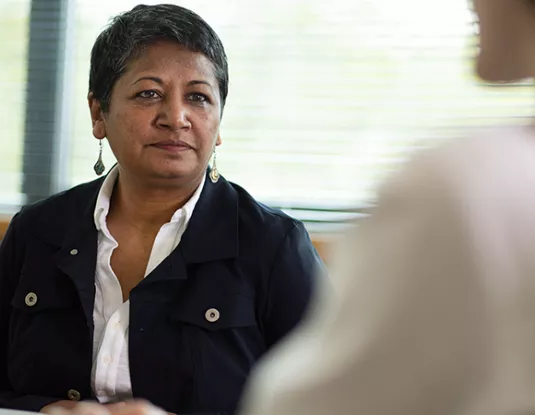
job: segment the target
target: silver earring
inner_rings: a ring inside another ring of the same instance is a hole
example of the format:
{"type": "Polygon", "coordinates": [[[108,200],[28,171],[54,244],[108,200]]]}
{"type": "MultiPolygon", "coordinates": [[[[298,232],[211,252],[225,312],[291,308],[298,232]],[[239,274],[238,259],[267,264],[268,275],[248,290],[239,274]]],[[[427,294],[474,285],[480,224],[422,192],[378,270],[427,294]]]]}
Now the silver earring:
{"type": "Polygon", "coordinates": [[[213,183],[217,183],[220,177],[220,175],[217,169],[216,158],[216,151],[214,150],[213,156],[214,155],[213,159],[212,168],[209,174],[209,176],[211,180],[213,183]]]}
{"type": "Polygon", "coordinates": [[[105,170],[105,166],[102,159],[102,153],[103,149],[102,140],[99,140],[99,155],[97,161],[93,167],[93,168],[95,172],[98,176],[102,175],[105,170]]]}

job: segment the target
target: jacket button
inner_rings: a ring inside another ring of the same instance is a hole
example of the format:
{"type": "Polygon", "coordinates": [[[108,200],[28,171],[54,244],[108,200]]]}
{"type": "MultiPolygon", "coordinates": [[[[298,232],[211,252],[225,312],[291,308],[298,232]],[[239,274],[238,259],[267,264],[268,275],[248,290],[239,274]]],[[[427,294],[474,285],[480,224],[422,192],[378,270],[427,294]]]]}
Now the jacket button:
{"type": "Polygon", "coordinates": [[[69,400],[74,401],[78,401],[81,399],[81,395],[80,394],[77,390],[71,389],[70,389],[67,394],[69,400]]]}
{"type": "Polygon", "coordinates": [[[210,308],[212,309],[208,309],[205,314],[205,317],[207,321],[213,323],[219,320],[220,316],[220,314],[218,310],[214,308],[210,308]]]}
{"type": "Polygon", "coordinates": [[[33,292],[29,292],[26,296],[25,299],[25,303],[28,307],[32,307],[36,305],[38,300],[38,299],[37,295],[33,292]]]}
{"type": "Polygon", "coordinates": [[[70,255],[74,256],[78,254],[78,250],[77,249],[73,249],[70,251],[70,255]]]}

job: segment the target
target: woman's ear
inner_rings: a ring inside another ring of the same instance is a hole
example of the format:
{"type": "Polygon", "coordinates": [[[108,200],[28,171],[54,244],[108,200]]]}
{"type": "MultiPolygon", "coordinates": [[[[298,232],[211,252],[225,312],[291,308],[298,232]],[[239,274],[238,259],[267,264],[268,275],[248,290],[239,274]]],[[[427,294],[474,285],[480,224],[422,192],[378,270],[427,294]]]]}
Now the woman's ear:
{"type": "Polygon", "coordinates": [[[98,139],[102,139],[106,137],[106,128],[104,120],[102,108],[100,102],[94,96],[92,92],[89,92],[88,97],[88,103],[90,111],[92,122],[92,129],[94,137],[98,139]]]}

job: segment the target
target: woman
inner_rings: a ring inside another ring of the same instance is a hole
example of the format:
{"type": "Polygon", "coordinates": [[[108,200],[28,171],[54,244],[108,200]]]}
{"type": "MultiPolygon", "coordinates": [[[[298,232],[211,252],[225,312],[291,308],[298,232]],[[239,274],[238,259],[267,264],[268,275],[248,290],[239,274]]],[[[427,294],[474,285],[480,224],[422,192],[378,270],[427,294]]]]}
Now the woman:
{"type": "MultiPolygon", "coordinates": [[[[88,99],[94,135],[101,142],[106,137],[118,162],[104,179],[86,183],[25,208],[13,218],[0,250],[0,407],[46,412],[52,407],[73,408],[78,401],[96,400],[103,405],[140,397],[173,413],[233,413],[250,369],[263,354],[289,332],[300,319],[306,308],[320,261],[302,224],[278,211],[259,204],[246,191],[222,178],[215,165],[215,148],[222,143],[219,130],[228,87],[227,61],[221,41],[207,23],[191,11],[174,5],[140,6],[118,16],[98,37],[92,51],[88,99]],[[213,153],[214,166],[207,169],[213,153]]],[[[100,175],[104,169],[100,155],[94,170],[100,175]]]]}
{"type": "MultiPolygon", "coordinates": [[[[493,129],[421,154],[383,188],[377,210],[369,221],[365,221],[344,245],[338,265],[332,270],[333,280],[339,284],[340,298],[323,300],[310,322],[299,329],[257,371],[243,405],[242,415],[348,414],[377,415],[488,415],[535,414],[535,126],[493,129]]],[[[535,2],[524,0],[475,0],[475,6],[480,22],[481,49],[477,65],[479,74],[488,81],[507,82],[535,76],[535,2]]]]}

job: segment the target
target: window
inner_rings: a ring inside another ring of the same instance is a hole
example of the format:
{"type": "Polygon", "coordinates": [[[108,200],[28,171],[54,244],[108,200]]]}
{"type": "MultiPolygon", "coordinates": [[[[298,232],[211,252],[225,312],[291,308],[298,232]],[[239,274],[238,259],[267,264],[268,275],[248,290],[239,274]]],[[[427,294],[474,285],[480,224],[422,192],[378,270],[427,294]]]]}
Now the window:
{"type": "Polygon", "coordinates": [[[27,56],[29,0],[3,0],[0,4],[0,38],[2,42],[0,49],[0,66],[1,70],[0,85],[0,124],[2,128],[0,135],[0,213],[9,212],[22,203],[21,188],[22,153],[24,129],[27,56]]]}
{"type": "MultiPolygon", "coordinates": [[[[373,202],[378,182],[415,148],[433,144],[445,138],[462,137],[467,128],[497,124],[524,123],[535,108],[535,96],[530,85],[491,88],[478,82],[472,74],[472,58],[476,52],[475,27],[468,0],[433,2],[426,0],[385,1],[365,0],[346,1],[282,0],[182,0],[177,3],[196,11],[212,25],[224,42],[229,57],[231,84],[222,127],[223,145],[218,148],[218,166],[224,177],[243,186],[259,200],[284,208],[311,223],[328,221],[337,222],[351,214],[345,210],[373,202]]],[[[74,44],[69,69],[72,73],[72,82],[67,92],[73,105],[69,117],[69,139],[71,143],[67,184],[71,186],[94,178],[92,167],[98,154],[98,144],[92,136],[86,100],[90,50],[95,39],[110,17],[137,4],[138,0],[73,0],[74,44]]],[[[0,60],[9,52],[17,63],[11,76],[15,91],[4,82],[0,84],[11,114],[22,112],[24,60],[19,61],[26,34],[19,27],[16,43],[0,53],[0,60]]],[[[10,175],[6,193],[17,191],[21,144],[21,120],[11,119],[4,110],[4,123],[9,123],[9,136],[15,137],[8,147],[10,154],[0,168],[0,174],[10,175]]],[[[27,13],[27,1],[14,0],[18,8],[6,7],[1,19],[11,15],[23,22],[27,13]]],[[[113,158],[106,145],[105,160],[107,166],[113,165],[113,158]]]]}

